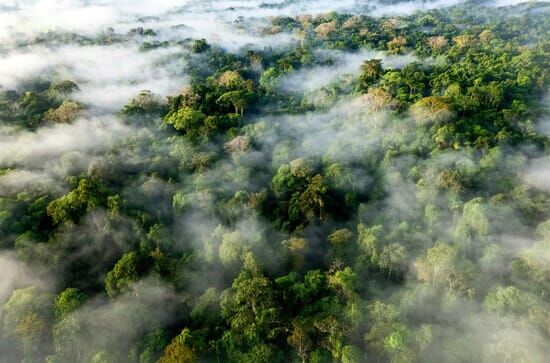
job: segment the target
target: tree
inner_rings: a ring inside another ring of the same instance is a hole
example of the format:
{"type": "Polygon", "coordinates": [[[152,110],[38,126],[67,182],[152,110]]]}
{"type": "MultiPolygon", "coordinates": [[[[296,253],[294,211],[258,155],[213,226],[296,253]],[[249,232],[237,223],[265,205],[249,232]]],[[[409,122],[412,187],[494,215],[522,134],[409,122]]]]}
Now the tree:
{"type": "Polygon", "coordinates": [[[443,123],[449,120],[452,116],[451,108],[442,98],[433,96],[423,98],[414,104],[411,108],[411,112],[414,119],[421,125],[434,123],[437,124],[443,123]]]}
{"type": "Polygon", "coordinates": [[[468,46],[472,45],[473,41],[473,37],[470,35],[466,34],[463,34],[456,36],[452,39],[459,48],[464,48],[468,46]]]}
{"type": "Polygon", "coordinates": [[[346,228],[342,229],[340,229],[330,234],[328,238],[332,245],[336,247],[343,247],[354,237],[353,232],[346,228]]]}
{"type": "Polygon", "coordinates": [[[443,36],[432,36],[427,38],[427,42],[430,47],[432,51],[436,51],[440,50],[444,48],[448,45],[448,39],[443,36]]]}
{"type": "Polygon", "coordinates": [[[529,306],[523,298],[526,294],[513,286],[509,286],[507,287],[498,287],[493,291],[491,292],[485,297],[484,304],[485,309],[489,311],[501,314],[520,314],[527,310],[529,306]]]}
{"type": "Polygon", "coordinates": [[[414,352],[412,350],[409,346],[410,332],[404,324],[398,324],[394,329],[384,340],[384,348],[387,353],[391,358],[390,358],[392,362],[414,362],[415,360],[414,352]]]}
{"type": "Polygon", "coordinates": [[[361,72],[359,78],[363,89],[367,89],[369,85],[377,81],[382,75],[384,71],[382,64],[382,59],[372,59],[370,60],[365,60],[362,64],[360,68],[361,72]]]}
{"type": "Polygon", "coordinates": [[[245,238],[239,231],[232,231],[234,232],[225,233],[222,238],[222,242],[219,249],[219,256],[222,264],[228,267],[234,266],[240,260],[244,253],[248,251],[249,247],[245,238]]]}
{"type": "Polygon", "coordinates": [[[214,327],[221,322],[220,315],[220,295],[218,291],[214,288],[210,287],[198,298],[191,313],[191,317],[195,322],[199,322],[203,325],[214,327]]]}
{"type": "Polygon", "coordinates": [[[300,269],[303,265],[305,261],[305,256],[309,249],[308,241],[304,238],[296,237],[292,237],[282,242],[282,245],[288,250],[290,255],[292,259],[292,263],[295,269],[300,269]]]}
{"type": "Polygon", "coordinates": [[[312,178],[309,184],[303,193],[299,196],[299,210],[305,215],[308,220],[312,220],[317,214],[321,220],[324,219],[325,213],[325,196],[328,190],[321,175],[317,175],[312,178]]]}
{"type": "Polygon", "coordinates": [[[27,91],[22,94],[18,101],[17,108],[16,118],[20,123],[21,127],[22,126],[34,129],[42,124],[43,116],[48,110],[59,106],[60,102],[58,101],[47,92],[41,92],[27,91]]]}
{"type": "Polygon", "coordinates": [[[46,321],[36,313],[32,312],[23,317],[16,327],[16,331],[19,336],[26,351],[26,355],[39,355],[33,352],[42,344],[43,344],[45,339],[49,332],[49,328],[46,321]]]}
{"type": "Polygon", "coordinates": [[[314,321],[314,327],[320,332],[325,334],[325,337],[321,344],[331,353],[333,360],[338,360],[342,356],[342,352],[345,345],[344,340],[345,335],[347,328],[333,315],[329,315],[325,317],[314,321]]]}
{"type": "Polygon", "coordinates": [[[196,354],[190,348],[180,344],[180,343],[176,341],[169,344],[165,349],[163,354],[157,363],[194,363],[198,361],[196,354]]]}
{"type": "Polygon", "coordinates": [[[529,282],[527,286],[537,295],[544,296],[550,293],[550,257],[547,252],[550,245],[550,223],[547,221],[540,224],[537,228],[537,232],[541,240],[535,242],[532,246],[521,253],[518,259],[515,260],[512,266],[515,278],[520,281],[525,280],[529,282]]]}
{"type": "Polygon", "coordinates": [[[293,309],[299,309],[304,306],[308,306],[314,303],[320,296],[324,296],[328,294],[327,278],[325,274],[319,270],[309,270],[301,280],[300,277],[297,273],[291,272],[290,274],[280,277],[275,280],[279,291],[281,292],[284,305],[293,309]]]}
{"type": "Polygon", "coordinates": [[[169,345],[170,341],[167,332],[163,329],[156,329],[146,335],[136,343],[130,352],[129,359],[140,363],[154,363],[158,361],[162,354],[165,348],[169,345]]]}
{"type": "Polygon", "coordinates": [[[302,182],[302,181],[294,177],[291,172],[289,164],[282,164],[278,169],[276,174],[272,179],[271,183],[271,187],[275,195],[279,198],[287,198],[302,182]]]}
{"type": "MultiPolygon", "coordinates": [[[[166,103],[159,96],[148,90],[144,90],[139,93],[139,95],[131,100],[128,104],[124,106],[121,112],[123,115],[128,117],[133,116],[145,116],[150,115],[157,116],[163,114],[166,110],[166,103]]],[[[184,98],[183,94],[180,98],[184,98]]]]}
{"type": "Polygon", "coordinates": [[[131,251],[124,254],[111,271],[107,275],[105,279],[105,288],[109,297],[114,297],[121,293],[129,291],[133,284],[139,280],[143,267],[142,260],[136,251],[131,251]]]}
{"type": "Polygon", "coordinates": [[[205,39],[198,39],[193,42],[192,48],[191,48],[194,53],[202,53],[207,51],[211,49],[211,47],[207,42],[205,39]]]}
{"type": "Polygon", "coordinates": [[[315,32],[317,36],[325,38],[332,34],[332,33],[336,32],[337,28],[337,22],[334,20],[329,22],[323,23],[319,25],[315,28],[315,32]]]}
{"type": "Polygon", "coordinates": [[[406,261],[406,252],[405,248],[400,244],[396,243],[392,243],[383,247],[378,260],[380,268],[388,269],[388,279],[390,279],[392,271],[402,268],[406,261]]]}
{"type": "Polygon", "coordinates": [[[421,98],[425,91],[425,84],[428,79],[425,73],[423,65],[417,62],[412,63],[407,65],[401,70],[403,81],[408,88],[409,92],[407,101],[412,102],[421,98]]]}
{"type": "Polygon", "coordinates": [[[62,362],[67,361],[79,361],[83,359],[87,350],[82,344],[81,338],[86,337],[85,330],[85,325],[79,314],[69,306],[69,310],[72,313],[68,313],[57,319],[57,321],[53,329],[53,336],[55,351],[54,357],[62,362]]]}
{"type": "Polygon", "coordinates": [[[72,93],[80,90],[79,86],[74,82],[70,80],[63,80],[63,81],[52,83],[49,88],[49,91],[57,95],[64,95],[72,93]]]}
{"type": "Polygon", "coordinates": [[[405,52],[408,41],[406,37],[402,36],[397,36],[387,43],[388,51],[389,54],[401,54],[405,52]]]}
{"type": "Polygon", "coordinates": [[[251,147],[251,143],[249,138],[245,136],[238,136],[224,144],[224,150],[229,153],[234,154],[240,154],[249,151],[250,147],[251,147]]]}
{"type": "Polygon", "coordinates": [[[53,201],[48,205],[47,210],[48,215],[52,218],[54,222],[58,224],[70,221],[75,222],[87,212],[91,212],[96,208],[106,203],[106,192],[98,179],[94,178],[86,178],[80,180],[76,188],[64,196],[53,201]]]}
{"type": "Polygon", "coordinates": [[[455,232],[457,236],[464,238],[469,241],[474,237],[482,238],[490,233],[490,222],[487,216],[486,206],[483,203],[482,198],[475,198],[464,204],[462,216],[457,225],[455,232]]]}
{"type": "Polygon", "coordinates": [[[356,290],[357,285],[358,281],[357,278],[357,274],[349,267],[347,267],[342,270],[334,272],[334,274],[328,275],[327,280],[330,286],[341,292],[344,297],[351,301],[357,300],[358,296],[356,290]]]}
{"type": "Polygon", "coordinates": [[[229,70],[220,74],[217,80],[218,85],[225,88],[229,90],[239,90],[247,88],[247,83],[240,73],[236,71],[229,70]]]}
{"type": "Polygon", "coordinates": [[[428,250],[425,256],[417,259],[414,264],[417,274],[417,278],[421,281],[425,281],[437,286],[446,286],[454,292],[470,294],[474,292],[468,286],[473,267],[471,262],[460,256],[458,250],[454,246],[441,242],[439,242],[428,250]]]}
{"type": "Polygon", "coordinates": [[[65,317],[72,312],[76,310],[84,304],[87,300],[87,296],[82,292],[78,289],[74,288],[67,288],[55,298],[54,307],[55,316],[57,320],[61,320],[65,317]]]}
{"type": "Polygon", "coordinates": [[[167,115],[165,119],[165,122],[173,126],[177,130],[182,131],[187,134],[195,135],[197,133],[197,129],[202,125],[205,119],[205,115],[201,112],[190,107],[183,107],[178,110],[167,115]]]}
{"type": "Polygon", "coordinates": [[[52,296],[41,291],[36,286],[30,286],[25,288],[14,290],[8,300],[2,307],[0,311],[0,325],[3,331],[7,333],[9,337],[15,338],[22,348],[23,356],[25,357],[24,361],[37,361],[40,357],[44,357],[49,351],[51,342],[51,323],[52,319],[51,312],[52,296]]]}
{"type": "Polygon", "coordinates": [[[386,357],[393,362],[410,362],[414,361],[414,355],[410,345],[409,332],[399,312],[396,307],[390,304],[386,304],[380,301],[375,301],[369,308],[369,317],[371,322],[371,326],[367,334],[365,334],[365,339],[371,351],[379,357],[386,357]]]}
{"type": "Polygon", "coordinates": [[[156,224],[151,226],[147,234],[146,239],[142,241],[141,248],[141,253],[150,256],[155,262],[155,270],[159,275],[168,274],[170,269],[167,255],[171,250],[174,244],[174,241],[170,233],[164,225],[160,224],[156,224]]]}
{"type": "Polygon", "coordinates": [[[191,333],[189,329],[185,328],[178,336],[174,338],[170,344],[165,348],[163,353],[157,363],[193,363],[198,362],[199,358],[197,354],[195,349],[189,346],[189,344],[193,338],[191,333]]]}
{"type": "Polygon", "coordinates": [[[276,293],[270,280],[261,273],[260,268],[251,253],[246,253],[243,258],[244,267],[240,274],[233,282],[232,286],[222,294],[221,309],[221,316],[228,321],[230,328],[223,334],[222,343],[227,353],[230,362],[269,362],[274,359],[275,353],[272,347],[272,342],[281,332],[281,327],[279,306],[276,299],[276,293]]]}
{"type": "Polygon", "coordinates": [[[306,362],[310,351],[312,347],[312,342],[304,328],[303,328],[299,322],[293,322],[293,328],[292,333],[287,339],[288,344],[293,347],[303,363],[306,362]]]}
{"type": "Polygon", "coordinates": [[[313,174],[315,169],[313,164],[311,160],[303,158],[299,158],[293,160],[289,163],[291,175],[298,178],[308,178],[313,174]]]}
{"type": "Polygon", "coordinates": [[[353,345],[348,345],[344,347],[342,351],[342,355],[341,359],[342,363],[359,363],[364,362],[364,357],[360,349],[357,347],[353,345]]]}
{"type": "Polygon", "coordinates": [[[114,363],[117,361],[116,360],[110,352],[103,350],[98,352],[92,357],[90,363],[114,363]]]}
{"type": "Polygon", "coordinates": [[[362,223],[358,225],[358,238],[357,242],[361,255],[361,259],[365,259],[369,264],[375,265],[378,263],[379,253],[378,241],[383,227],[379,225],[368,227],[362,223]]]}
{"type": "Polygon", "coordinates": [[[279,74],[278,70],[274,67],[270,67],[264,71],[260,77],[259,82],[260,86],[266,91],[269,93],[275,92],[278,84],[279,74]]]}
{"type": "Polygon", "coordinates": [[[222,95],[217,99],[216,103],[227,106],[229,104],[233,105],[235,110],[235,114],[239,114],[242,117],[244,114],[244,110],[247,105],[247,101],[248,95],[245,91],[239,90],[227,92],[222,95]]]}
{"type": "Polygon", "coordinates": [[[57,108],[48,110],[44,115],[44,120],[48,123],[62,123],[66,124],[71,123],[78,117],[82,109],[82,107],[78,102],[66,100],[57,108]]]}
{"type": "Polygon", "coordinates": [[[360,96],[355,100],[354,104],[360,107],[361,111],[366,111],[367,115],[372,115],[377,113],[395,108],[396,104],[390,93],[383,89],[373,87],[369,87],[368,92],[360,96]]]}

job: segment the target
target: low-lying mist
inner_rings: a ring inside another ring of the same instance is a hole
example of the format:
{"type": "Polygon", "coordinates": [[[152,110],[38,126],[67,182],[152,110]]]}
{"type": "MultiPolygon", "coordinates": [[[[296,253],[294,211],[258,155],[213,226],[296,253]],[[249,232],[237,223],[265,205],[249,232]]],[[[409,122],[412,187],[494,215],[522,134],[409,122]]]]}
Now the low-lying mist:
{"type": "Polygon", "coordinates": [[[372,1],[272,0],[199,1],[17,0],[0,2],[0,363],[23,362],[367,362],[544,362],[549,353],[550,184],[547,32],[542,2],[495,0],[372,1]]]}

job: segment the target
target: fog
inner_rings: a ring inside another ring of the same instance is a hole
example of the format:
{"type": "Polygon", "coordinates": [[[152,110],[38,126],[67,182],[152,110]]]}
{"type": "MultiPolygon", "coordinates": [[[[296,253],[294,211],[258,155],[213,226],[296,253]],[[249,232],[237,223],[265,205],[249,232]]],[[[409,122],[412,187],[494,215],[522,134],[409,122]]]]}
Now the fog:
{"type": "MultiPolygon", "coordinates": [[[[340,189],[349,194],[376,194],[378,199],[370,205],[360,205],[357,219],[335,222],[335,226],[354,228],[359,223],[394,225],[378,243],[410,243],[423,252],[444,241],[455,241],[462,247],[443,269],[458,266],[481,276],[459,276],[476,290],[453,295],[425,277],[420,254],[406,255],[402,286],[373,287],[372,296],[382,296],[403,310],[405,318],[417,322],[428,321],[433,330],[432,356],[442,359],[450,341],[463,338],[473,357],[488,361],[503,353],[505,357],[530,356],[535,363],[547,356],[546,335],[516,316],[503,316],[490,309],[480,296],[496,291],[501,276],[510,277],[510,260],[535,255],[532,263],[547,267],[550,256],[537,243],[541,240],[533,225],[526,224],[516,204],[535,214],[545,207],[521,204],[526,194],[550,192],[550,159],[532,151],[532,147],[467,152],[460,149],[414,155],[409,151],[417,140],[428,143],[431,124],[420,124],[414,112],[404,110],[397,118],[395,99],[376,105],[371,94],[353,92],[313,112],[264,114],[262,107],[245,116],[241,130],[222,142],[222,147],[206,143],[200,147],[173,135],[157,117],[152,121],[123,118],[119,111],[143,90],[151,91],[163,106],[168,96],[185,94],[193,76],[189,62],[198,60],[190,53],[187,39],[203,39],[229,53],[238,55],[243,49],[278,50],[297,48],[299,40],[291,33],[265,34],[264,29],[273,17],[338,12],[379,17],[404,15],[463,4],[463,0],[406,1],[388,6],[377,1],[193,0],[90,0],[0,0],[0,90],[23,91],[31,80],[73,80],[79,88],[69,95],[83,107],[71,123],[48,124],[34,129],[0,123],[0,198],[5,204],[46,190],[49,198],[58,198],[74,188],[67,177],[99,175],[118,187],[125,207],[136,215],[118,215],[118,210],[86,209],[79,223],[64,223],[46,241],[34,242],[34,236],[3,235],[1,243],[22,244],[21,253],[0,253],[0,307],[18,289],[35,286],[52,301],[67,266],[98,262],[87,270],[91,292],[104,284],[106,270],[111,270],[122,254],[136,248],[147,252],[154,260],[154,218],[172,223],[164,232],[177,252],[197,251],[177,272],[177,283],[187,288],[181,295],[154,274],[132,282],[114,298],[103,291],[70,313],[66,319],[82,328],[68,339],[72,345],[94,352],[107,349],[123,353],[139,342],[143,335],[163,326],[177,324],[175,307],[183,302],[193,307],[211,287],[220,292],[228,288],[243,264],[241,256],[252,250],[267,272],[278,271],[287,261],[277,253],[282,242],[296,235],[308,237],[311,261],[318,259],[327,232],[316,222],[294,233],[274,233],[269,222],[244,203],[219,207],[215,198],[237,199],[257,193],[260,199],[281,166],[306,170],[314,165],[342,167],[346,177],[340,189]],[[513,191],[508,199],[486,195],[460,206],[461,189],[444,197],[436,191],[445,172],[456,169],[465,175],[484,173],[479,185],[495,183],[495,176],[526,182],[529,188],[513,191]],[[32,263],[33,257],[50,248],[69,251],[46,268],[32,263]],[[135,27],[152,28],[153,35],[127,35],[135,27]],[[423,219],[427,230],[416,229],[407,235],[401,231],[423,219]],[[221,208],[227,208],[231,223],[218,217],[221,208]],[[48,40],[52,35],[67,36],[68,41],[48,40]],[[119,185],[112,181],[118,173],[126,179],[119,185]],[[209,262],[199,267],[194,258],[209,262]],[[452,214],[447,208],[457,202],[452,214]]],[[[315,65],[290,71],[277,79],[276,89],[301,101],[323,98],[323,88],[349,80],[355,81],[365,60],[380,59],[385,70],[398,70],[416,61],[427,67],[436,63],[434,58],[421,59],[413,53],[397,55],[365,48],[353,52],[320,48],[314,50],[315,65]]],[[[533,294],[517,303],[527,310],[534,301],[547,310],[544,297],[533,294]]],[[[542,117],[533,129],[542,135],[550,135],[550,119],[542,117]]],[[[489,7],[513,6],[527,1],[494,0],[486,2],[489,7]]],[[[452,122],[459,120],[458,112],[448,112],[452,122]]],[[[71,270],[70,281],[77,281],[77,273],[71,270]]],[[[0,215],[0,223],[11,216],[0,215]]]]}
{"type": "MultiPolygon", "coordinates": [[[[328,85],[336,81],[341,77],[345,75],[358,76],[361,64],[366,60],[375,59],[381,59],[384,69],[399,69],[417,60],[415,56],[411,55],[388,55],[383,52],[366,50],[355,53],[349,53],[334,51],[330,52],[328,51],[320,52],[314,56],[322,63],[323,59],[327,59],[331,61],[330,65],[313,67],[299,70],[284,76],[279,81],[279,86],[284,90],[298,93],[315,90],[328,85]]],[[[426,59],[425,64],[430,63],[426,59]]]]}
{"type": "MultiPolygon", "coordinates": [[[[410,14],[419,11],[447,7],[466,2],[465,0],[434,0],[402,1],[394,5],[388,5],[374,1],[345,0],[334,3],[321,0],[308,1],[300,0],[292,1],[272,0],[268,1],[248,0],[223,1],[213,0],[206,1],[188,0],[160,0],[153,3],[146,0],[126,0],[120,1],[98,0],[94,1],[74,0],[3,0],[0,4],[5,8],[0,15],[0,38],[7,40],[13,36],[23,34],[30,35],[49,30],[57,30],[90,35],[111,26],[117,31],[126,30],[139,23],[145,26],[163,24],[162,28],[167,29],[171,26],[183,24],[197,27],[196,31],[203,32],[203,37],[215,40],[214,33],[223,39],[228,31],[234,34],[236,30],[228,24],[241,17],[248,18],[263,18],[277,16],[291,16],[301,13],[318,14],[327,13],[332,11],[381,16],[410,14]]],[[[517,0],[491,0],[486,3],[495,6],[507,6],[528,2],[517,0]]],[[[250,40],[258,38],[245,38],[250,40]]]]}
{"type": "Polygon", "coordinates": [[[0,304],[4,304],[15,289],[25,287],[31,285],[37,286],[41,288],[47,289],[51,287],[49,278],[39,266],[30,266],[18,260],[14,254],[6,253],[2,253],[0,256],[0,272],[2,277],[0,280],[0,304]]]}

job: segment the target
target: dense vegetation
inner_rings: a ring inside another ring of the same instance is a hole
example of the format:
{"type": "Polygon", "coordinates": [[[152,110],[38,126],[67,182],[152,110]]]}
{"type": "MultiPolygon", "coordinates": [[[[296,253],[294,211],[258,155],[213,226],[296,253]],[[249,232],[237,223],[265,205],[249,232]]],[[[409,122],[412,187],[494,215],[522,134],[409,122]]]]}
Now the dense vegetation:
{"type": "MultiPolygon", "coordinates": [[[[125,136],[76,166],[74,152],[61,156],[63,169],[47,171],[65,180],[60,186],[44,174],[32,187],[16,180],[26,174],[24,161],[16,156],[0,156],[0,179],[17,181],[0,190],[0,263],[23,274],[31,268],[33,277],[0,299],[0,362],[432,362],[545,362],[550,352],[550,190],[545,179],[549,144],[545,100],[550,80],[550,20],[547,3],[531,3],[513,8],[491,8],[470,4],[398,17],[376,17],[331,13],[317,16],[275,17],[260,30],[266,34],[290,34],[299,40],[288,46],[230,52],[203,39],[185,39],[175,43],[150,40],[155,29],[134,28],[127,34],[106,33],[95,38],[48,34],[32,42],[73,42],[80,45],[124,42],[137,36],[144,54],[156,48],[179,46],[190,85],[166,100],[147,90],[139,94],[117,113],[125,136]],[[385,59],[365,58],[356,74],[341,74],[318,88],[303,90],[289,80],[313,70],[331,69],[342,55],[359,55],[368,48],[407,63],[389,68],[385,59]]],[[[0,141],[17,132],[35,133],[73,124],[92,111],[74,97],[81,87],[74,81],[39,76],[12,90],[0,90],[0,141]]]]}

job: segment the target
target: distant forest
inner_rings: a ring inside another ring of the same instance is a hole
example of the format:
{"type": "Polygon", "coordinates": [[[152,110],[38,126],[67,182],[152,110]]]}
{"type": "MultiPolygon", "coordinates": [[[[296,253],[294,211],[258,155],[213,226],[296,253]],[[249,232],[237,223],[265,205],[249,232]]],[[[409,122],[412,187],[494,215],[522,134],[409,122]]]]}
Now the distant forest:
{"type": "Polygon", "coordinates": [[[0,8],[0,61],[0,363],[176,363],[211,362],[260,363],[295,362],[388,363],[424,362],[545,363],[550,358],[550,2],[541,1],[339,1],[231,1],[215,2],[139,1],[112,5],[76,0],[57,5],[49,0],[33,6],[18,1],[0,8]]]}

